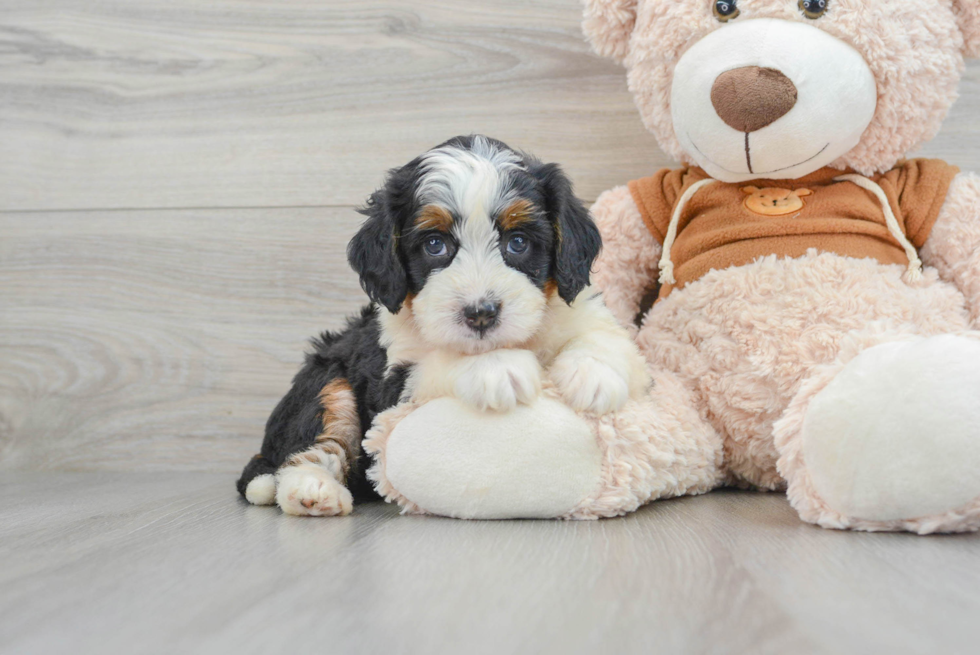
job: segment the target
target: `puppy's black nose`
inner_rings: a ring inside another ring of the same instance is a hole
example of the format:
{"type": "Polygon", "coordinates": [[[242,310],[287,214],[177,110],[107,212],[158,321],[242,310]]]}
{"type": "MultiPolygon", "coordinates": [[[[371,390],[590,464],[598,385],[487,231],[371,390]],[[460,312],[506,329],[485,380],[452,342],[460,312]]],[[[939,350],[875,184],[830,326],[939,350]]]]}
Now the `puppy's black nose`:
{"type": "Polygon", "coordinates": [[[466,323],[471,329],[483,333],[495,326],[498,320],[500,309],[500,303],[483,300],[476,304],[464,307],[462,312],[466,323]]]}

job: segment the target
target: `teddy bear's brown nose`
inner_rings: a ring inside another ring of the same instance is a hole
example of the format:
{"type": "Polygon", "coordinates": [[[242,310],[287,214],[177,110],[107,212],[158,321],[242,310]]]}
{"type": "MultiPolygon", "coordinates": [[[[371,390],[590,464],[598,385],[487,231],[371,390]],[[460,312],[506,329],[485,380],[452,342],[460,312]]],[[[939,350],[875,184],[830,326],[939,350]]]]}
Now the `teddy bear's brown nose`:
{"type": "Polygon", "coordinates": [[[741,132],[748,133],[756,131],[771,124],[791,110],[797,101],[797,89],[791,80],[777,69],[748,66],[727,71],[716,78],[711,91],[711,100],[717,114],[727,125],[741,132]]]}

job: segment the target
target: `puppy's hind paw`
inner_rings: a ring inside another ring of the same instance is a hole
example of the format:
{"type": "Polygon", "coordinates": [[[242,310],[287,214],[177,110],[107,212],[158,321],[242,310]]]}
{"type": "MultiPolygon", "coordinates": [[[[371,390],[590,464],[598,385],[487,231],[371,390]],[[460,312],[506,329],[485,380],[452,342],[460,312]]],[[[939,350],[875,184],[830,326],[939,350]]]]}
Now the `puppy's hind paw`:
{"type": "Polygon", "coordinates": [[[281,469],[277,475],[278,479],[276,501],[284,513],[301,516],[342,516],[352,513],[353,501],[350,491],[325,470],[313,467],[294,466],[281,469]]]}
{"type": "Polygon", "coordinates": [[[275,503],[276,488],[275,477],[271,474],[263,474],[255,477],[248,484],[245,493],[245,497],[248,502],[254,505],[271,505],[275,503]]]}
{"type": "Polygon", "coordinates": [[[586,411],[603,414],[620,409],[629,398],[629,386],[626,378],[609,365],[585,353],[567,352],[558,357],[549,372],[549,376],[561,392],[566,403],[575,411],[586,411]]]}

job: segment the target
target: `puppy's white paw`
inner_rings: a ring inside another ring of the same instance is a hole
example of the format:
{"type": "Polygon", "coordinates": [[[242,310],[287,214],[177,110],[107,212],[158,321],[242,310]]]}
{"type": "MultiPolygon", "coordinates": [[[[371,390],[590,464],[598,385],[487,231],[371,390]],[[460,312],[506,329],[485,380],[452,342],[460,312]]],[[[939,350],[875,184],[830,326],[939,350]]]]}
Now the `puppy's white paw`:
{"type": "Polygon", "coordinates": [[[498,350],[471,358],[459,373],[454,387],[455,395],[461,400],[481,410],[507,411],[514,408],[518,403],[529,404],[541,393],[541,369],[536,357],[528,350],[498,350]]]}
{"type": "Polygon", "coordinates": [[[609,365],[584,352],[576,351],[569,351],[558,356],[549,372],[549,376],[561,392],[566,403],[577,411],[588,411],[602,414],[619,409],[625,404],[629,397],[629,385],[626,378],[609,365]]]}
{"type": "Polygon", "coordinates": [[[250,481],[246,488],[245,497],[248,502],[254,505],[271,505],[275,503],[276,488],[275,477],[271,474],[263,474],[257,476],[250,481]]]}
{"type": "Polygon", "coordinates": [[[276,495],[276,501],[284,513],[294,515],[325,516],[343,516],[351,513],[353,505],[351,493],[327,471],[321,468],[312,466],[292,466],[281,469],[277,474],[278,481],[276,495]]]}

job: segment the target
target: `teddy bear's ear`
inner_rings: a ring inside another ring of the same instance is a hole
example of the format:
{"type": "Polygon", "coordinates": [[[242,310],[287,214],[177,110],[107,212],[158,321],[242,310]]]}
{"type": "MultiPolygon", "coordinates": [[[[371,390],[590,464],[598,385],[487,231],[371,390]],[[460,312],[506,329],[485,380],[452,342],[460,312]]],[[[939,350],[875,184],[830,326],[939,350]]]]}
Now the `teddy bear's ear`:
{"type": "Polygon", "coordinates": [[[583,30],[593,49],[597,54],[615,59],[618,63],[622,63],[628,53],[629,40],[635,24],[637,0],[585,0],[583,30]]]}
{"type": "Polygon", "coordinates": [[[980,57],[980,0],[954,0],[953,7],[959,26],[964,38],[964,53],[966,57],[975,58],[980,57]]]}
{"type": "Polygon", "coordinates": [[[742,192],[748,195],[752,195],[758,192],[760,190],[754,186],[746,186],[741,188],[742,192]]]}
{"type": "Polygon", "coordinates": [[[792,195],[799,197],[803,197],[812,195],[813,191],[806,188],[800,188],[802,189],[795,190],[792,195]]]}

